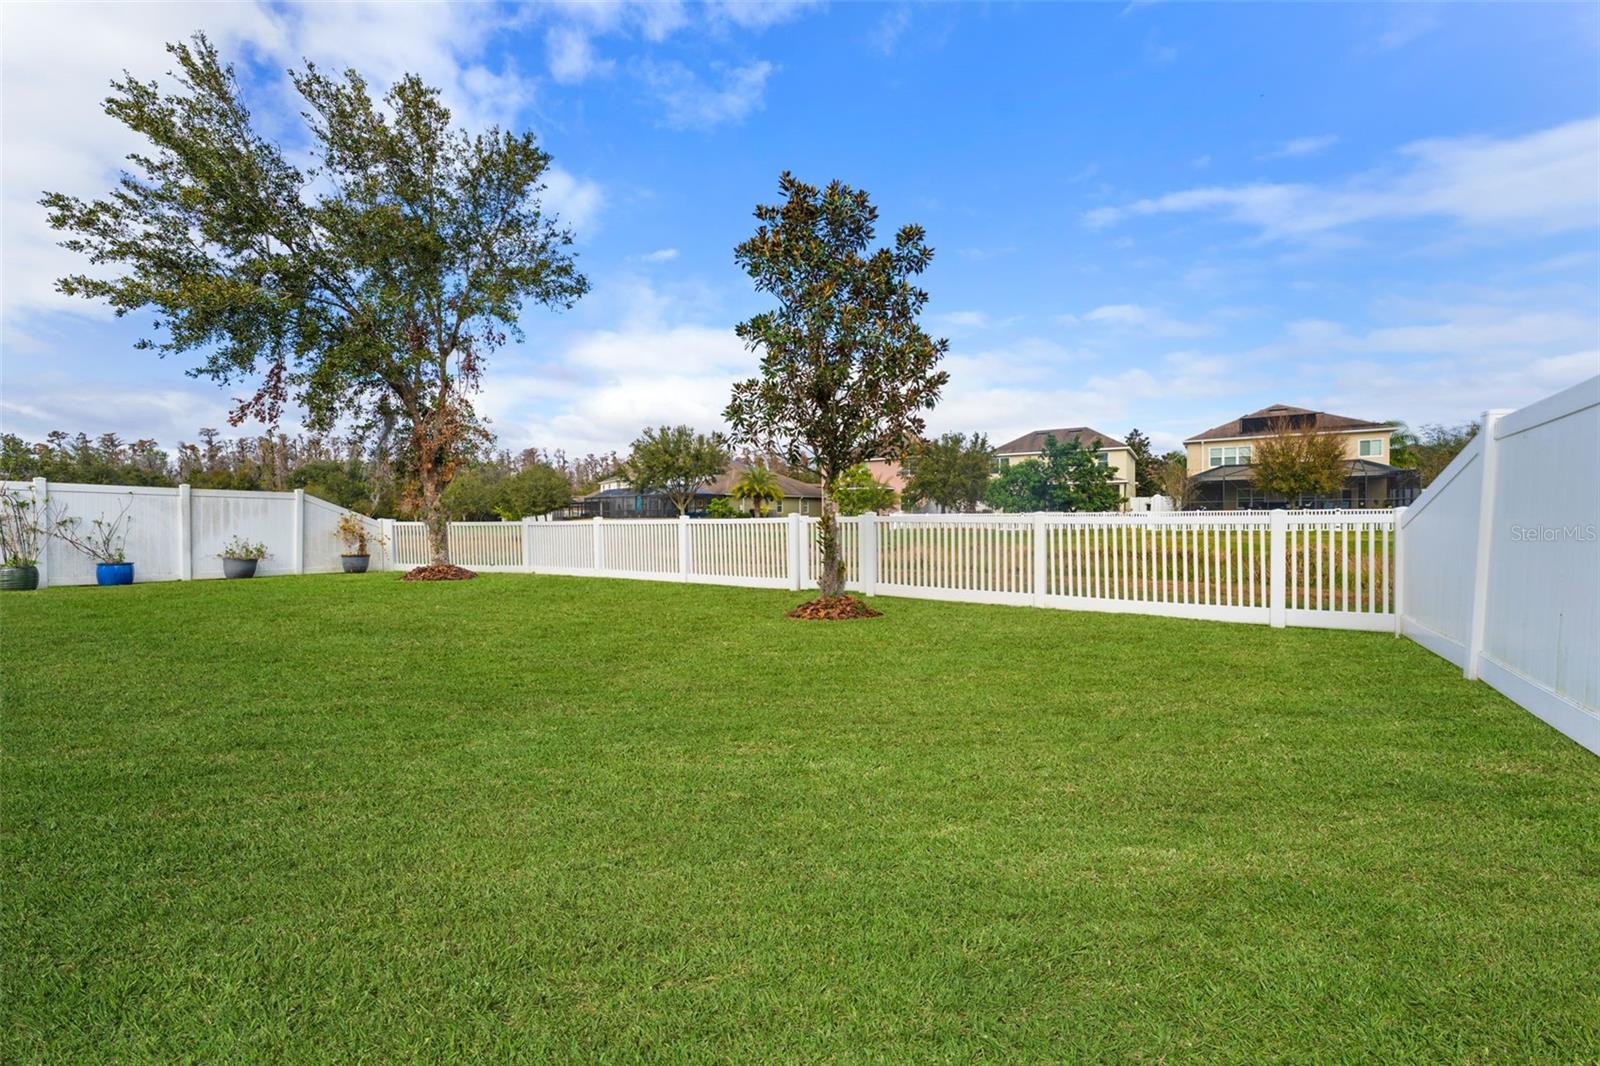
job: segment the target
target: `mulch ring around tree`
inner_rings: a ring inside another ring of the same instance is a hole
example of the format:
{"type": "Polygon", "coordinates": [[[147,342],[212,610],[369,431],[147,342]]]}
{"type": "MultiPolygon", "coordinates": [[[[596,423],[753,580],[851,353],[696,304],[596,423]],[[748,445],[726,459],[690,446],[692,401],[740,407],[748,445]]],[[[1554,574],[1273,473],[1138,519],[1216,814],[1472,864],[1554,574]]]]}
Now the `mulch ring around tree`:
{"type": "Polygon", "coordinates": [[[413,568],[402,577],[403,581],[447,581],[472,579],[478,577],[477,573],[465,568],[449,564],[432,564],[413,568]]]}
{"type": "Polygon", "coordinates": [[[807,620],[845,620],[881,617],[881,613],[865,605],[861,600],[848,596],[822,597],[802,604],[788,612],[788,617],[807,620]]]}

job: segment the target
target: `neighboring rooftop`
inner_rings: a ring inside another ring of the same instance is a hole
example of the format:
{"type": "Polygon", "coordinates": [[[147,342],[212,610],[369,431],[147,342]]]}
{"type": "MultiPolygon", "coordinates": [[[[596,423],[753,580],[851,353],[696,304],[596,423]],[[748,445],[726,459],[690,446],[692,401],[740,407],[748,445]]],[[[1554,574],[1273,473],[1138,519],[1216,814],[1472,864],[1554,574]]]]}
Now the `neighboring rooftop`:
{"type": "Polygon", "coordinates": [[[1275,404],[1220,425],[1189,438],[1186,442],[1268,435],[1284,427],[1291,430],[1312,429],[1319,432],[1339,432],[1389,428],[1389,424],[1323,412],[1282,404],[1275,404]]]}
{"type": "Polygon", "coordinates": [[[996,447],[992,450],[999,455],[1042,453],[1047,436],[1053,436],[1061,444],[1076,440],[1083,448],[1091,447],[1097,440],[1104,449],[1127,448],[1126,443],[1111,435],[1085,426],[1035,430],[996,447]]]}
{"type": "MultiPolygon", "coordinates": [[[[723,473],[700,486],[695,495],[709,497],[732,495],[732,485],[749,469],[751,464],[734,459],[723,473]]],[[[773,471],[773,476],[785,497],[821,499],[821,485],[805,482],[773,471]]],[[[617,498],[637,495],[636,490],[630,487],[600,490],[584,495],[579,499],[617,498]]]]}

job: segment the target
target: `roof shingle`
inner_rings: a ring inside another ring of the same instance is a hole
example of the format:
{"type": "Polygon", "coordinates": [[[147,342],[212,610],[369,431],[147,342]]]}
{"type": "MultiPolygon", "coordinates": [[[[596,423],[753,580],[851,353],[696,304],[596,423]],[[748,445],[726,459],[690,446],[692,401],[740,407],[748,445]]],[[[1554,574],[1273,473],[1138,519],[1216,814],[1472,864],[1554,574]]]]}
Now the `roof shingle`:
{"type": "Polygon", "coordinates": [[[1075,440],[1083,447],[1088,448],[1098,439],[1103,449],[1127,448],[1126,444],[1116,437],[1085,426],[1036,430],[993,448],[995,454],[1025,454],[1042,453],[1046,436],[1054,436],[1058,442],[1063,444],[1075,440]]]}
{"type": "Polygon", "coordinates": [[[1198,441],[1270,435],[1280,424],[1295,428],[1307,427],[1323,432],[1370,429],[1387,429],[1389,424],[1312,410],[1283,404],[1275,404],[1235,419],[1186,439],[1185,443],[1198,441]]]}

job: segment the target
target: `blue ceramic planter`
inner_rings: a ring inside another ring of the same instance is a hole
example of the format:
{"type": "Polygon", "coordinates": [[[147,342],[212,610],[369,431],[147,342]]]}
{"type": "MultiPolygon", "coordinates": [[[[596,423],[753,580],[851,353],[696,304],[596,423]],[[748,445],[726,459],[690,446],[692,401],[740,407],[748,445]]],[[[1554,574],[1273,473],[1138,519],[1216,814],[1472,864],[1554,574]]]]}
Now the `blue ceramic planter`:
{"type": "Polygon", "coordinates": [[[134,563],[129,562],[121,563],[96,563],[96,578],[97,584],[102,586],[123,585],[133,584],[134,563]]]}

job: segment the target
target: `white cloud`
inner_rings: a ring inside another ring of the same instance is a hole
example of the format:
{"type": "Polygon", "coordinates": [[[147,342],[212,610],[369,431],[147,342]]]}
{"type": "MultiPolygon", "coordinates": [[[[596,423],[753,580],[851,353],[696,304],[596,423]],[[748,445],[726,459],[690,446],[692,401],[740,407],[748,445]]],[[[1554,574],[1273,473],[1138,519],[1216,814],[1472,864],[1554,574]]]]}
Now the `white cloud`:
{"type": "Polygon", "coordinates": [[[821,5],[819,0],[715,0],[705,5],[708,20],[714,25],[727,24],[745,29],[762,30],[791,20],[821,5]]]}
{"type": "Polygon", "coordinates": [[[932,432],[985,432],[995,444],[1035,429],[1066,425],[1087,425],[1117,436],[1138,425],[1162,447],[1174,447],[1183,434],[1196,431],[1187,412],[1195,398],[1224,395],[1241,380],[1241,368],[1236,360],[1176,351],[1143,364],[1096,372],[1093,368],[1116,365],[1096,352],[1065,349],[1053,342],[1032,337],[1010,347],[952,356],[946,365],[952,378],[939,405],[928,418],[932,432]]]}
{"type": "Polygon", "coordinates": [[[1258,157],[1264,160],[1284,158],[1299,158],[1317,154],[1327,149],[1337,142],[1338,136],[1326,135],[1300,137],[1283,142],[1268,152],[1258,157]]]}
{"type": "Polygon", "coordinates": [[[546,47],[551,76],[555,81],[565,84],[576,84],[598,74],[607,74],[615,67],[613,62],[596,57],[589,32],[573,24],[550,27],[546,34],[546,47]]]}
{"type": "Polygon", "coordinates": [[[936,314],[929,316],[933,321],[948,328],[967,329],[982,329],[990,324],[989,316],[985,312],[977,310],[960,310],[936,314]]]}
{"type": "Polygon", "coordinates": [[[684,64],[675,61],[664,63],[648,61],[638,65],[639,76],[663,108],[665,125],[675,128],[709,129],[725,123],[737,123],[763,106],[766,82],[775,69],[770,62],[758,61],[735,67],[714,67],[720,78],[720,85],[710,85],[684,64]]]}
{"type": "Polygon", "coordinates": [[[1213,331],[1207,325],[1179,320],[1157,309],[1135,304],[1114,304],[1097,307],[1081,316],[1065,315],[1062,320],[1068,324],[1081,322],[1112,329],[1134,332],[1157,337],[1175,338],[1200,336],[1213,331]]]}
{"type": "MultiPolygon", "coordinates": [[[[439,87],[458,124],[471,128],[512,121],[532,98],[533,84],[510,67],[492,69],[480,59],[492,35],[505,25],[499,10],[478,5],[432,4],[377,5],[324,4],[275,7],[264,4],[111,4],[74,7],[73,32],[62,33],[61,9],[47,5],[5,5],[0,11],[3,42],[4,193],[2,205],[4,310],[8,318],[18,311],[65,310],[104,317],[106,309],[54,293],[54,278],[85,268],[82,259],[58,248],[37,201],[46,189],[82,196],[103,196],[112,186],[124,156],[141,142],[101,110],[111,82],[126,69],[143,78],[171,68],[163,47],[203,29],[227,58],[280,71],[307,58],[330,70],[359,69],[378,90],[408,71],[439,87]]],[[[591,225],[604,200],[596,183],[557,169],[550,174],[550,201],[575,228],[591,225]]],[[[297,104],[285,79],[246,88],[260,120],[278,136],[298,137],[297,104]]]]}
{"type": "MultiPolygon", "coordinates": [[[[234,428],[226,421],[231,408],[228,394],[210,385],[159,387],[98,386],[57,374],[33,382],[25,400],[0,399],[0,428],[31,441],[43,440],[51,431],[99,433],[113,432],[127,439],[154,438],[171,451],[180,440],[194,441],[201,427],[219,428],[226,436],[248,436],[266,432],[264,427],[253,422],[234,428]]],[[[282,431],[293,435],[301,426],[291,417],[279,427],[282,431]]]]}
{"type": "Polygon", "coordinates": [[[478,407],[491,418],[502,440],[518,447],[533,444],[564,448],[571,452],[624,450],[644,426],[687,423],[703,431],[727,428],[721,416],[735,382],[754,373],[757,361],[728,327],[694,324],[662,325],[639,324],[624,329],[581,332],[563,348],[554,365],[541,367],[526,377],[499,371],[487,380],[478,407]],[[556,401],[529,405],[532,399],[548,399],[556,401]]]}
{"type": "Polygon", "coordinates": [[[552,166],[545,174],[544,205],[555,211],[561,223],[581,234],[593,227],[605,202],[604,191],[598,183],[577,176],[558,166],[552,166]]]}
{"type": "Polygon", "coordinates": [[[643,262],[653,263],[669,262],[678,258],[680,251],[676,248],[663,248],[648,253],[640,257],[643,262]]]}
{"type": "Polygon", "coordinates": [[[1392,5],[1388,11],[1397,12],[1374,42],[1379,50],[1388,51],[1400,48],[1434,30],[1441,24],[1434,11],[1428,9],[1428,5],[1392,5]]]}
{"type": "Polygon", "coordinates": [[[910,27],[912,19],[911,9],[906,4],[898,4],[886,11],[870,33],[869,38],[876,49],[884,55],[892,55],[901,39],[910,27]]]}
{"type": "Polygon", "coordinates": [[[1590,118],[1512,138],[1471,137],[1417,141],[1402,148],[1397,167],[1357,176],[1340,185],[1270,184],[1201,187],[1088,212],[1084,220],[1093,227],[1110,226],[1131,217],[1190,212],[1214,212],[1238,224],[1258,229],[1264,239],[1314,239],[1361,223],[1437,216],[1475,227],[1545,234],[1600,226],[1600,118],[1590,118]]]}

